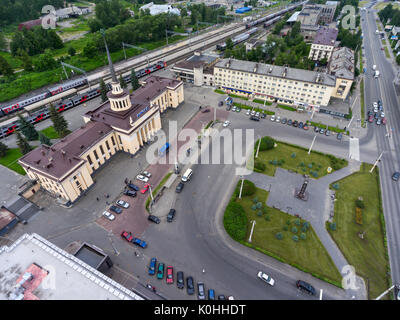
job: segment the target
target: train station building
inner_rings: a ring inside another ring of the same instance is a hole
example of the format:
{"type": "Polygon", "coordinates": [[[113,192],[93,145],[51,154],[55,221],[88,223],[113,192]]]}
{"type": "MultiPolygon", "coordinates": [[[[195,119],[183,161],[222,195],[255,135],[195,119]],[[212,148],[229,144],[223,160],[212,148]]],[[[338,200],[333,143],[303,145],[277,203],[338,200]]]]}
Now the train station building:
{"type": "Polygon", "coordinates": [[[94,183],[92,175],[95,171],[104,165],[118,152],[124,152],[132,155],[137,153],[161,128],[160,114],[169,108],[177,108],[184,100],[183,81],[155,76],[148,77],[144,82],[142,86],[131,94],[125,89],[121,88],[111,64],[112,82],[112,89],[108,94],[108,100],[95,109],[86,113],[83,117],[85,124],[52,146],[42,145],[20,158],[19,163],[24,169],[30,179],[38,182],[42,188],[57,197],[64,199],[69,203],[73,203],[89,189],[94,183]]]}

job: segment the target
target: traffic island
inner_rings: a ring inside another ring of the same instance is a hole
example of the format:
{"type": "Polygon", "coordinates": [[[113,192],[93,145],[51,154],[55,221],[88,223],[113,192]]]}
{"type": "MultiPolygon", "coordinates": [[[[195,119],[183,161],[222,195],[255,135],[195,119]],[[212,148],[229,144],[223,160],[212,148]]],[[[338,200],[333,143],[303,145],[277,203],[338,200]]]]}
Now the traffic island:
{"type": "Polygon", "coordinates": [[[273,208],[265,206],[270,192],[256,187],[252,182],[245,180],[240,200],[239,197],[241,182],[240,180],[226,208],[224,215],[224,226],[228,234],[235,240],[246,246],[261,252],[310,274],[315,277],[337,286],[341,287],[341,276],[339,272],[331,258],[308,221],[293,216],[273,208]],[[252,232],[253,221],[255,221],[254,228],[252,232]]]}
{"type": "Polygon", "coordinates": [[[386,235],[379,180],[379,172],[377,166],[372,173],[369,172],[372,165],[363,163],[359,171],[331,184],[330,188],[335,191],[335,201],[333,222],[327,224],[328,231],[348,262],[354,267],[357,274],[364,278],[367,284],[369,299],[374,299],[391,286],[390,270],[386,240],[386,235]]]}

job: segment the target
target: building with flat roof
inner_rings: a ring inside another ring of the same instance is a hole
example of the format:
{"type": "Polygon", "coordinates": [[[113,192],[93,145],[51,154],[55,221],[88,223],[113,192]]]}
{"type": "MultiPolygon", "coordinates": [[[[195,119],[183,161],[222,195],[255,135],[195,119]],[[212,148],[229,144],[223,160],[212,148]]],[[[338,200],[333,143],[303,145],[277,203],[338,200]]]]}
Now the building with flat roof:
{"type": "Polygon", "coordinates": [[[112,78],[112,90],[107,93],[108,100],[95,109],[84,114],[83,118],[85,123],[81,128],[68,135],[52,146],[42,145],[21,157],[18,161],[32,181],[39,183],[41,187],[55,196],[66,200],[69,205],[80,198],[94,183],[92,176],[94,172],[110,160],[110,158],[118,152],[124,152],[132,155],[137,153],[161,128],[160,114],[168,108],[177,108],[184,100],[183,85],[182,81],[155,76],[151,76],[144,81],[142,86],[131,94],[120,86],[115,74],[110,57],[109,59],[112,78]]]}
{"type": "Polygon", "coordinates": [[[177,8],[175,8],[168,4],[162,5],[155,4],[152,2],[149,3],[144,5],[139,9],[143,11],[147,9],[150,11],[150,15],[154,16],[162,13],[168,13],[178,15],[180,15],[180,10],[177,8]]]}
{"type": "Polygon", "coordinates": [[[339,2],[337,1],[328,1],[323,5],[321,5],[322,9],[319,23],[327,25],[331,23],[334,19],[335,12],[339,2]]]}
{"type": "Polygon", "coordinates": [[[4,246],[0,248],[0,300],[144,300],[142,297],[121,285],[78,258],[68,253],[37,234],[33,233],[22,236],[10,246],[4,246]]]}
{"type": "Polygon", "coordinates": [[[308,58],[315,61],[320,61],[325,58],[326,58],[328,62],[330,58],[333,51],[338,33],[338,29],[336,29],[325,27],[321,27],[317,32],[311,47],[308,58]]]}
{"type": "Polygon", "coordinates": [[[303,37],[305,42],[308,43],[313,42],[319,29],[322,27],[318,25],[301,25],[300,30],[300,32],[303,37]]]}
{"type": "Polygon", "coordinates": [[[322,74],[317,72],[280,66],[230,59],[222,59],[214,66],[214,80],[217,87],[226,91],[246,96],[252,98],[257,97],[264,98],[270,101],[296,106],[304,106],[310,109],[319,110],[319,106],[327,106],[329,102],[336,83],[335,77],[328,74],[322,74]]]}
{"type": "Polygon", "coordinates": [[[302,25],[316,25],[319,23],[321,15],[322,9],[319,5],[305,5],[299,14],[298,13],[297,19],[301,24],[302,25]]]}
{"type": "Polygon", "coordinates": [[[335,48],[332,54],[331,60],[329,64],[329,74],[336,76],[336,85],[333,91],[332,96],[336,98],[345,99],[350,91],[355,76],[354,72],[355,70],[354,61],[354,51],[346,47],[342,47],[340,48],[335,48]]]}

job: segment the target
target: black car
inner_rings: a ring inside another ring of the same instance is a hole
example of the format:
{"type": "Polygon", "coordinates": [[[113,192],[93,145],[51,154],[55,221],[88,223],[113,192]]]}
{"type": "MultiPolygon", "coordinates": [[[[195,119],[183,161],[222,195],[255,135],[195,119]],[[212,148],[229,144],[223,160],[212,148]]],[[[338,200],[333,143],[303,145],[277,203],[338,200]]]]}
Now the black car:
{"type": "Polygon", "coordinates": [[[295,127],[298,127],[298,122],[299,121],[295,120],[292,125],[295,127]]]}
{"type": "Polygon", "coordinates": [[[218,295],[218,300],[226,300],[226,297],[223,295],[218,295]]]}
{"type": "Polygon", "coordinates": [[[176,211],[175,209],[170,209],[170,210],[167,216],[167,222],[172,222],[175,215],[176,211]]]}
{"type": "Polygon", "coordinates": [[[287,121],[287,125],[290,125],[290,127],[293,123],[291,119],[290,119],[288,120],[287,121]]]}
{"type": "Polygon", "coordinates": [[[298,128],[302,129],[304,125],[303,122],[299,122],[298,127],[298,128]]]}
{"type": "Polygon", "coordinates": [[[296,286],[300,289],[306,292],[311,295],[313,295],[315,294],[315,290],[313,286],[312,286],[308,283],[301,280],[299,280],[296,282],[296,286]]]}
{"type": "Polygon", "coordinates": [[[192,277],[190,276],[188,276],[186,281],[187,285],[187,294],[192,295],[193,295],[195,291],[194,288],[194,282],[192,277]]]}
{"type": "Polygon", "coordinates": [[[136,191],[138,191],[141,189],[139,187],[134,184],[130,183],[126,185],[128,186],[128,187],[136,191]]]}
{"type": "Polygon", "coordinates": [[[255,116],[251,116],[250,119],[256,121],[260,121],[260,118],[255,116]]]}
{"type": "Polygon", "coordinates": [[[177,274],[177,286],[179,289],[183,289],[184,287],[184,273],[182,271],[178,271],[177,274]]]}
{"type": "Polygon", "coordinates": [[[176,193],[180,193],[183,189],[184,187],[184,183],[180,182],[179,183],[176,188],[176,193]]]}
{"type": "Polygon", "coordinates": [[[398,181],[400,177],[400,172],[394,172],[393,176],[392,174],[392,178],[394,181],[398,181]]]}
{"type": "Polygon", "coordinates": [[[263,111],[261,114],[261,118],[264,118],[262,119],[266,118],[266,115],[263,111]]]}
{"type": "Polygon", "coordinates": [[[205,290],[204,283],[200,282],[199,281],[197,285],[198,291],[198,299],[201,300],[205,300],[206,298],[205,294],[205,290]]]}
{"type": "Polygon", "coordinates": [[[223,101],[219,101],[218,106],[223,106],[224,102],[223,104],[223,101]]]}
{"type": "Polygon", "coordinates": [[[137,195],[136,191],[129,190],[125,190],[123,194],[128,196],[135,197],[137,195]]]}
{"type": "Polygon", "coordinates": [[[229,111],[230,111],[231,107],[231,105],[227,105],[226,110],[229,111]]]}
{"type": "Polygon", "coordinates": [[[148,220],[153,222],[157,224],[159,224],[161,221],[158,217],[153,215],[149,215],[148,218],[148,220]]]}
{"type": "Polygon", "coordinates": [[[285,118],[284,117],[281,121],[282,124],[286,124],[287,123],[287,119],[285,118]]]}
{"type": "Polygon", "coordinates": [[[320,134],[324,134],[325,133],[325,129],[321,128],[320,128],[319,132],[320,134]]]}
{"type": "Polygon", "coordinates": [[[120,214],[122,213],[122,209],[119,207],[112,205],[109,209],[109,210],[114,212],[115,213],[120,214]]]}
{"type": "Polygon", "coordinates": [[[210,109],[208,108],[204,109],[200,112],[205,113],[210,112],[210,109]]]}

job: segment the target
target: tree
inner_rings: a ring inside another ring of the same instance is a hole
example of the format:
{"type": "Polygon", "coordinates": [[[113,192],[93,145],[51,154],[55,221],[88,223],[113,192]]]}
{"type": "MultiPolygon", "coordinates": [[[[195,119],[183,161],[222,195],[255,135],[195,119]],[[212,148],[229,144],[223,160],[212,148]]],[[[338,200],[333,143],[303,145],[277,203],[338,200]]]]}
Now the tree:
{"type": "Polygon", "coordinates": [[[41,132],[39,132],[39,140],[41,144],[44,144],[50,146],[52,145],[51,140],[45,135],[41,132]]]}
{"type": "Polygon", "coordinates": [[[52,104],[50,107],[50,117],[53,123],[54,128],[55,130],[61,138],[62,138],[69,134],[70,132],[68,129],[68,125],[66,121],[62,115],[56,111],[55,107],[52,104]]]}
{"type": "Polygon", "coordinates": [[[132,88],[133,90],[137,90],[140,86],[139,81],[136,75],[136,73],[134,69],[132,69],[131,72],[131,82],[132,88]]]}
{"type": "Polygon", "coordinates": [[[68,48],[68,53],[71,57],[75,56],[76,52],[76,49],[75,48],[71,46],[71,47],[68,48]]]}
{"type": "Polygon", "coordinates": [[[19,131],[16,132],[17,136],[17,144],[22,154],[24,155],[28,153],[33,149],[29,144],[27,140],[23,137],[19,131]]]}
{"type": "Polygon", "coordinates": [[[88,57],[86,58],[91,58],[95,57],[98,51],[97,47],[96,46],[93,42],[88,42],[83,49],[83,53],[82,51],[83,56],[88,57]]]}
{"type": "Polygon", "coordinates": [[[9,149],[7,145],[6,145],[2,142],[0,142],[0,157],[5,157],[7,153],[7,152],[9,149]]]}
{"type": "Polygon", "coordinates": [[[104,102],[108,99],[107,96],[107,90],[106,85],[103,79],[102,78],[100,82],[100,86],[101,96],[102,102],[104,102]]]}
{"type": "Polygon", "coordinates": [[[273,148],[274,148],[275,142],[275,140],[268,136],[261,138],[260,148],[259,146],[259,151],[264,151],[269,150],[273,148]]]}
{"type": "Polygon", "coordinates": [[[50,50],[46,50],[44,54],[42,54],[36,59],[34,63],[36,71],[38,71],[40,72],[54,69],[57,67],[57,63],[55,59],[53,57],[50,50]]]}
{"type": "Polygon", "coordinates": [[[127,85],[123,77],[122,78],[122,74],[121,73],[119,80],[121,87],[122,89],[123,87],[123,89],[127,87],[127,85]]]}
{"type": "Polygon", "coordinates": [[[23,64],[23,67],[25,71],[33,71],[33,67],[32,60],[26,51],[22,49],[18,49],[17,53],[19,57],[23,64]]]}
{"type": "Polygon", "coordinates": [[[7,44],[4,34],[0,32],[0,50],[5,50],[7,46],[7,44]]]}
{"type": "Polygon", "coordinates": [[[0,74],[4,75],[5,76],[9,76],[13,74],[13,70],[9,63],[7,61],[3,56],[0,56],[0,74]]]}
{"type": "Polygon", "coordinates": [[[20,115],[19,114],[20,129],[19,127],[20,130],[29,141],[37,140],[38,138],[38,133],[34,127],[32,123],[31,123],[25,119],[20,115]]]}
{"type": "Polygon", "coordinates": [[[228,50],[232,50],[234,45],[234,44],[231,38],[228,38],[226,41],[226,49],[228,50]]]}

